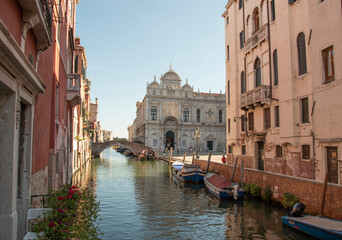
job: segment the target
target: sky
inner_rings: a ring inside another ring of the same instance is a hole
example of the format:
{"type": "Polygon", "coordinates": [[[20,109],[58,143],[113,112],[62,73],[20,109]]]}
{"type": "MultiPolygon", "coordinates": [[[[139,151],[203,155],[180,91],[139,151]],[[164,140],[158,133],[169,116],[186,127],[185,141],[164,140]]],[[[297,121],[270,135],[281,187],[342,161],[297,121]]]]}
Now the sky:
{"type": "Polygon", "coordinates": [[[209,88],[213,93],[225,92],[225,51],[224,20],[221,16],[225,10],[226,0],[83,0],[77,5],[76,22],[76,35],[81,37],[81,46],[85,47],[88,65],[87,72],[87,77],[91,79],[91,103],[98,97],[98,120],[101,124],[102,129],[111,130],[114,137],[128,137],[127,127],[132,124],[136,116],[136,101],[142,101],[146,93],[147,82],[152,82],[155,74],[159,82],[160,76],[168,71],[171,63],[174,71],[180,75],[183,85],[188,77],[189,84],[194,87],[194,91],[209,92],[209,88]]]}

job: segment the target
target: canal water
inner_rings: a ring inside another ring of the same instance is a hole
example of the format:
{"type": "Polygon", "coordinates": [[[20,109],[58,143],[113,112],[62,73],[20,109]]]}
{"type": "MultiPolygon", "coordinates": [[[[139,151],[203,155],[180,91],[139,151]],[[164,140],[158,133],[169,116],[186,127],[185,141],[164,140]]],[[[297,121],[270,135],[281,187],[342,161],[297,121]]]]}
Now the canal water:
{"type": "Polygon", "coordinates": [[[102,239],[241,239],[311,239],[288,229],[283,229],[280,217],[286,214],[284,210],[264,204],[260,201],[245,199],[241,201],[219,201],[206,190],[203,184],[183,184],[172,178],[168,164],[163,161],[140,161],[135,158],[128,158],[116,152],[112,149],[106,149],[100,158],[93,159],[92,163],[86,171],[84,180],[94,191],[100,203],[100,220],[98,224],[103,234],[102,239]]]}

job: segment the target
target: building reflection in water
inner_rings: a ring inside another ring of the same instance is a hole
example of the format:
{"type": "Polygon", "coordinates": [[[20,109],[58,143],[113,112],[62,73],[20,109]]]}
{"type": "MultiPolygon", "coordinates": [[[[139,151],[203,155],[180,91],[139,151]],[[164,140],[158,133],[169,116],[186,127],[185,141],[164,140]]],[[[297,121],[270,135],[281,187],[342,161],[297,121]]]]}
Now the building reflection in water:
{"type": "Polygon", "coordinates": [[[102,239],[125,239],[195,239],[304,239],[308,238],[286,234],[282,229],[281,216],[285,215],[285,211],[259,201],[247,199],[240,201],[220,201],[209,193],[202,184],[186,184],[176,181],[172,178],[168,164],[162,161],[140,161],[135,158],[127,158],[111,149],[107,149],[104,153],[102,158],[93,159],[92,164],[88,166],[77,180],[82,184],[93,187],[100,202],[102,220],[99,224],[101,230],[104,234],[102,239]]]}

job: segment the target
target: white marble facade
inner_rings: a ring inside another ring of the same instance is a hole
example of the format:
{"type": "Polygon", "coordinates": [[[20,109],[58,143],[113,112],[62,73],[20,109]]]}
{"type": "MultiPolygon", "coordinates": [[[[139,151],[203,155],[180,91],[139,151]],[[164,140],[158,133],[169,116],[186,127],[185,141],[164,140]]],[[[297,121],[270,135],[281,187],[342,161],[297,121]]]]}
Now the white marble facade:
{"type": "Polygon", "coordinates": [[[129,128],[129,138],[134,141],[143,143],[161,152],[171,147],[177,151],[189,151],[196,148],[197,144],[197,140],[194,136],[197,126],[202,134],[198,141],[198,147],[200,151],[205,151],[209,150],[216,151],[221,151],[225,148],[226,118],[226,101],[225,94],[195,92],[192,87],[188,84],[188,80],[182,87],[180,76],[170,66],[170,70],[161,76],[159,84],[154,76],[154,82],[147,84],[147,92],[142,102],[137,102],[136,117],[133,124],[129,128]]]}

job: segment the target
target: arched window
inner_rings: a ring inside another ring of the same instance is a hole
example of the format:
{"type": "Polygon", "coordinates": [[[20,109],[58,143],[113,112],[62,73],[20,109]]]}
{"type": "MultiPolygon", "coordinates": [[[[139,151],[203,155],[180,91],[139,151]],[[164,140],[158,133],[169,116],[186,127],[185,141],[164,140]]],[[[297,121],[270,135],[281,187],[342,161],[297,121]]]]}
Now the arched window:
{"type": "Polygon", "coordinates": [[[250,28],[250,15],[248,15],[246,21],[246,33],[245,36],[247,40],[249,38],[250,28]]]}
{"type": "Polygon", "coordinates": [[[151,120],[157,120],[157,108],[153,106],[151,109],[151,120]]]}
{"type": "Polygon", "coordinates": [[[260,60],[258,57],[255,61],[254,65],[255,79],[255,87],[257,87],[261,85],[261,65],[260,60]]]}
{"type": "Polygon", "coordinates": [[[200,122],[200,109],[197,109],[196,114],[196,118],[197,122],[200,122]]]}
{"type": "Polygon", "coordinates": [[[253,28],[253,33],[259,30],[259,12],[258,8],[255,8],[254,12],[253,13],[253,24],[254,30],[253,28]]]}
{"type": "Polygon", "coordinates": [[[273,57],[274,73],[274,85],[277,86],[278,84],[278,66],[277,53],[277,49],[275,49],[273,53],[273,57]]]}
{"type": "Polygon", "coordinates": [[[297,41],[298,54],[299,70],[299,75],[301,75],[307,72],[306,57],[305,37],[305,36],[303,32],[302,32],[298,34],[297,41]]]}
{"type": "Polygon", "coordinates": [[[239,0],[239,8],[240,10],[243,6],[243,0],[239,0]]]}
{"type": "Polygon", "coordinates": [[[183,112],[183,121],[185,122],[189,122],[189,111],[186,107],[183,112]]]}
{"type": "Polygon", "coordinates": [[[276,19],[275,10],[275,4],[274,0],[271,0],[270,4],[271,6],[271,21],[274,21],[276,19]]]}
{"type": "Polygon", "coordinates": [[[219,123],[222,123],[222,114],[223,114],[221,109],[220,111],[219,109],[219,123]]]}
{"type": "Polygon", "coordinates": [[[245,75],[243,70],[241,73],[241,94],[246,92],[246,88],[245,75]]]}

